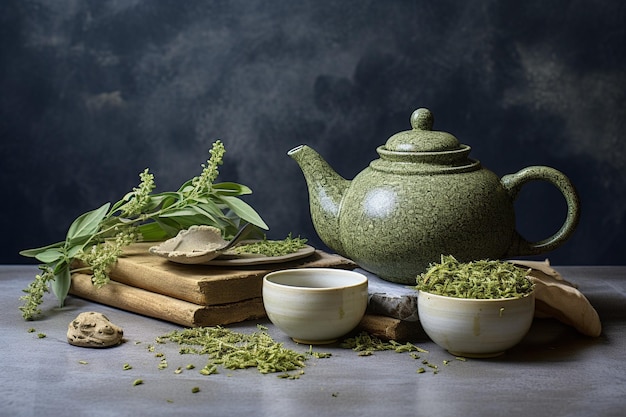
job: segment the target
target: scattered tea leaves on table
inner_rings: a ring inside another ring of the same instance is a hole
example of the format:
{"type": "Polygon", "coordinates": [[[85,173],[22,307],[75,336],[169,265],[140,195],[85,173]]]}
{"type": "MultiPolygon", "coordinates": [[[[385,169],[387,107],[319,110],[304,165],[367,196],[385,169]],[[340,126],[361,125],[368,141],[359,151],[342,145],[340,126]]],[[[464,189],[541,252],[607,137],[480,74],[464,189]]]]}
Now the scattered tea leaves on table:
{"type": "Polygon", "coordinates": [[[361,332],[360,334],[354,337],[346,339],[341,343],[341,347],[344,348],[351,349],[358,352],[364,352],[365,354],[360,356],[368,356],[375,351],[380,351],[393,350],[399,353],[406,352],[417,352],[428,353],[428,351],[408,342],[403,344],[393,340],[386,342],[377,337],[366,332],[361,332]]]}
{"type": "Polygon", "coordinates": [[[161,370],[166,369],[168,367],[168,363],[166,359],[164,358],[162,358],[159,363],[158,365],[158,369],[161,370]]]}
{"type": "Polygon", "coordinates": [[[283,379],[289,379],[293,380],[301,378],[299,377],[303,375],[304,375],[304,371],[300,371],[296,373],[283,373],[276,376],[283,379]]]}
{"type": "Polygon", "coordinates": [[[319,352],[314,351],[312,345],[310,345],[307,354],[314,357],[319,359],[324,358],[329,358],[333,355],[331,353],[319,352]]]}
{"type": "Polygon", "coordinates": [[[161,337],[162,340],[167,340],[177,343],[181,346],[179,353],[205,355],[209,358],[207,365],[198,372],[204,375],[218,374],[218,367],[234,370],[248,368],[255,368],[261,373],[284,373],[305,367],[306,355],[284,347],[282,343],[274,341],[263,326],[258,326],[259,330],[250,334],[240,333],[219,326],[215,327],[208,327],[192,328],[173,331],[161,337]]]}
{"type": "Polygon", "coordinates": [[[207,365],[198,372],[203,375],[208,375],[217,374],[218,372],[217,366],[215,365],[209,364],[207,365]]]}
{"type": "MultiPolygon", "coordinates": [[[[345,339],[340,345],[342,348],[351,349],[357,352],[358,356],[372,356],[375,351],[394,351],[398,353],[409,353],[410,357],[414,359],[422,359],[418,353],[428,353],[430,352],[411,343],[406,343],[402,344],[394,340],[384,341],[377,337],[366,332],[362,332],[356,336],[345,339]]],[[[419,373],[425,373],[427,368],[433,369],[433,374],[439,373],[439,366],[424,359],[420,362],[426,367],[419,367],[416,372],[419,373]]],[[[448,365],[451,360],[444,360],[442,364],[448,365]]],[[[455,359],[465,361],[465,358],[458,357],[455,359]]]]}

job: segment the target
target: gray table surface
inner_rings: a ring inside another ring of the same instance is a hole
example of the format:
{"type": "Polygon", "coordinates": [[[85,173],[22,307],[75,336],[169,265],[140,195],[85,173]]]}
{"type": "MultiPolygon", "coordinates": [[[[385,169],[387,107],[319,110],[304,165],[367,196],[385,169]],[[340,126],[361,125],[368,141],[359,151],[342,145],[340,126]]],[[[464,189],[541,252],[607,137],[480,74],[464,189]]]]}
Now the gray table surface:
{"type": "MultiPolygon", "coordinates": [[[[430,351],[417,360],[406,354],[387,351],[364,357],[335,345],[313,348],[318,351],[333,353],[329,359],[308,359],[305,373],[298,379],[282,379],[273,374],[261,374],[255,369],[231,371],[222,369],[219,374],[204,376],[197,372],[207,361],[201,356],[180,355],[174,342],[157,346],[157,351],[165,354],[169,368],[158,370],[159,359],[147,347],[158,337],[181,327],[175,325],[69,296],[65,308],[56,308],[53,295],[46,296],[43,318],[29,323],[23,320],[18,309],[21,292],[37,272],[35,266],[1,266],[0,271],[0,341],[0,416],[157,416],[161,415],[268,416],[492,416],[622,416],[626,410],[626,267],[554,267],[567,279],[577,284],[598,311],[603,323],[603,334],[597,338],[586,337],[552,319],[535,320],[530,332],[521,344],[497,358],[459,361],[418,333],[413,343],[430,351]],[[83,311],[100,311],[124,329],[126,342],[116,348],[92,349],[71,346],[65,341],[68,323],[83,311]],[[439,366],[439,372],[416,373],[423,359],[439,366]],[[197,369],[175,374],[174,369],[194,363],[197,369]],[[132,386],[138,377],[144,381],[143,385],[132,386]],[[132,370],[122,370],[125,363],[132,364],[132,370]],[[192,394],[192,387],[200,387],[200,392],[192,394]]],[[[306,352],[310,347],[294,343],[273,326],[261,320],[230,326],[241,332],[255,332],[257,323],[267,324],[271,335],[287,347],[306,352]]]]}

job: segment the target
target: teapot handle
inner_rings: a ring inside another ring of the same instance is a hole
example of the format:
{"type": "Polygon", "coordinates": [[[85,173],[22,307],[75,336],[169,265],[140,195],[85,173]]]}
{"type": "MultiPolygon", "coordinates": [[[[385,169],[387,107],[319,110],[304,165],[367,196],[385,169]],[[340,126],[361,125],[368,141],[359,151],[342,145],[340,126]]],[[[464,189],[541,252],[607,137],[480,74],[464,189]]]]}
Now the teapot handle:
{"type": "Polygon", "coordinates": [[[521,170],[516,173],[503,176],[501,181],[511,198],[515,201],[522,186],[528,182],[536,180],[542,181],[546,181],[552,184],[562,193],[565,198],[567,206],[567,216],[561,228],[553,235],[545,239],[535,242],[528,242],[516,231],[513,241],[506,254],[506,257],[530,255],[534,255],[548,252],[556,248],[566,241],[573,233],[579,221],[580,215],[580,206],[578,194],[570,180],[561,172],[553,168],[545,166],[531,166],[521,170]]]}

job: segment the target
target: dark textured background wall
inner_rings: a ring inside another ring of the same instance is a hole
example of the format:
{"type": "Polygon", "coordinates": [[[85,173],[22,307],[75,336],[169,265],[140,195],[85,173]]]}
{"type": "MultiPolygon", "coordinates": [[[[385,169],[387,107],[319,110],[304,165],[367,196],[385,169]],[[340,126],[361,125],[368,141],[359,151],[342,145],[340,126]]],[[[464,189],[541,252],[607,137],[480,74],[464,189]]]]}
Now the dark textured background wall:
{"type": "MultiPolygon", "coordinates": [[[[550,165],[569,175],[580,193],[583,211],[578,231],[563,247],[548,255],[554,264],[621,264],[625,263],[626,180],[625,171],[626,69],[626,6],[622,0],[432,1],[309,0],[293,1],[146,1],[3,0],[0,4],[0,134],[2,263],[29,262],[17,254],[18,250],[62,240],[70,222],[81,213],[119,198],[138,183],[138,173],[148,166],[155,175],[159,191],[177,188],[182,181],[199,173],[212,142],[220,138],[228,149],[219,180],[243,182],[255,191],[248,200],[272,227],[268,237],[281,238],[290,232],[309,238],[314,245],[322,247],[311,225],[304,179],[297,165],[285,153],[302,142],[316,148],[344,177],[351,178],[376,157],[375,148],[396,132],[409,129],[409,116],[416,107],[429,107],[435,115],[435,129],[448,131],[473,148],[471,156],[501,176],[529,165],[550,165]]],[[[533,240],[554,232],[564,217],[564,202],[553,187],[538,184],[526,187],[516,204],[520,233],[533,240]]]]}

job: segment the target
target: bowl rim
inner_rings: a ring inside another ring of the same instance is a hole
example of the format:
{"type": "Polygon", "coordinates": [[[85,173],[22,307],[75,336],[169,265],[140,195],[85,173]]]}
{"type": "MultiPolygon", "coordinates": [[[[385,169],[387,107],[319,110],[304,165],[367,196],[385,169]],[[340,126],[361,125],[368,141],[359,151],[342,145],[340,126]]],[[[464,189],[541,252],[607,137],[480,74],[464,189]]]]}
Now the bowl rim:
{"type": "Polygon", "coordinates": [[[368,285],[368,279],[366,275],[356,271],[346,269],[328,268],[317,268],[311,267],[309,268],[294,268],[274,271],[267,274],[263,277],[263,285],[287,290],[313,292],[325,292],[336,291],[344,289],[352,289],[368,285]],[[307,275],[314,272],[323,272],[344,275],[349,275],[356,278],[360,278],[359,281],[349,285],[341,285],[329,287],[317,287],[297,286],[280,283],[272,281],[271,278],[282,275],[291,274],[307,275]]]}
{"type": "Polygon", "coordinates": [[[519,297],[495,298],[472,298],[456,297],[444,295],[437,294],[422,290],[418,290],[418,298],[423,294],[437,298],[451,300],[457,300],[461,302],[502,302],[519,300],[523,300],[535,296],[535,290],[533,289],[532,291],[519,297]]]}

